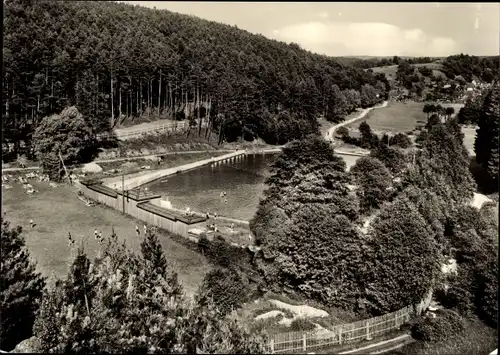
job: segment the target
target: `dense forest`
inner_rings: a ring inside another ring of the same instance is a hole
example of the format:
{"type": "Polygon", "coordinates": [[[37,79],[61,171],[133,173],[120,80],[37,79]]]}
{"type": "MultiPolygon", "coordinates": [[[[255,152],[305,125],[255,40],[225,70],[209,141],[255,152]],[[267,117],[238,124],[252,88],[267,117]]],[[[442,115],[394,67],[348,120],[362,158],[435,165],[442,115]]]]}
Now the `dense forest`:
{"type": "Polygon", "coordinates": [[[481,57],[461,54],[447,57],[443,63],[444,68],[441,70],[450,78],[455,78],[455,76],[462,76],[467,82],[471,82],[474,75],[480,80],[487,82],[492,82],[497,77],[498,79],[498,71],[500,67],[500,56],[488,57],[481,57]]]}
{"type": "Polygon", "coordinates": [[[206,116],[209,126],[229,141],[243,137],[260,138],[269,143],[282,143],[317,132],[317,118],[322,115],[332,121],[342,120],[345,115],[360,106],[370,106],[385,98],[390,87],[383,74],[376,75],[350,66],[344,66],[333,58],[308,52],[295,44],[287,44],[229,26],[167,11],[111,2],[58,2],[23,0],[6,0],[4,4],[4,57],[3,90],[4,138],[18,149],[22,140],[29,146],[32,133],[43,118],[74,104],[90,124],[95,134],[108,130],[125,117],[147,115],[166,116],[190,120],[195,127],[206,116]]]}

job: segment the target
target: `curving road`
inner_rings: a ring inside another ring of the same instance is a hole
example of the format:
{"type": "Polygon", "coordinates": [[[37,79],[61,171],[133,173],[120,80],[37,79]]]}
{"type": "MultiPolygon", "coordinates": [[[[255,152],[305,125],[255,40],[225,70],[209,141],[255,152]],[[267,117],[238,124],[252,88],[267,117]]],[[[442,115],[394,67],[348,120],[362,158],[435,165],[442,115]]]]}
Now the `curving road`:
{"type": "Polygon", "coordinates": [[[359,115],[351,119],[342,122],[338,124],[333,126],[328,130],[326,136],[325,134],[325,138],[329,141],[331,141],[335,131],[339,128],[346,125],[363,118],[369,112],[374,109],[386,107],[388,105],[388,101],[384,101],[383,103],[378,106],[367,108],[360,112],[359,115]]]}

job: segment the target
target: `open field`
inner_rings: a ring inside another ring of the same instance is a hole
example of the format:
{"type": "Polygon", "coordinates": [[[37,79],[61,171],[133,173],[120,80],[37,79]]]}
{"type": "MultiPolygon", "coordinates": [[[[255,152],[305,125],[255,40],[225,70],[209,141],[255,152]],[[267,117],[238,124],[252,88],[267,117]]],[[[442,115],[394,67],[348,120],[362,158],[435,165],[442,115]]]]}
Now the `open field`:
{"type": "Polygon", "coordinates": [[[497,341],[498,337],[495,329],[488,327],[478,320],[467,320],[465,330],[460,334],[445,341],[433,343],[427,343],[419,341],[415,342],[397,350],[386,353],[388,355],[454,355],[458,354],[477,355],[487,355],[497,348],[497,341]]]}
{"type": "MultiPolygon", "coordinates": [[[[398,102],[390,102],[386,107],[373,110],[369,112],[361,119],[347,125],[347,127],[359,127],[362,121],[367,121],[372,129],[373,131],[388,132],[407,132],[413,130],[419,124],[425,124],[427,121],[427,115],[421,111],[426,103],[420,102],[410,102],[406,103],[398,102]]],[[[456,114],[463,104],[441,104],[445,107],[454,107],[456,114]]]]}
{"type": "MultiPolygon", "coordinates": [[[[30,182],[36,190],[41,191],[33,195],[27,195],[21,185],[16,183],[12,184],[13,188],[8,190],[2,188],[2,210],[6,219],[14,226],[21,225],[23,229],[26,243],[31,255],[37,262],[37,266],[40,272],[47,276],[65,277],[71,257],[71,251],[68,245],[68,233],[71,233],[77,244],[83,239],[86,252],[92,260],[98,253],[99,245],[93,235],[94,228],[102,232],[104,237],[110,236],[113,226],[119,239],[124,240],[129,247],[136,252],[140,252],[140,244],[142,237],[137,238],[135,231],[136,223],[140,228],[142,234],[142,224],[113,210],[98,206],[92,207],[86,207],[84,203],[77,199],[76,189],[63,185],[56,188],[50,188],[48,182],[30,182]],[[28,223],[32,218],[36,226],[32,229],[28,223]]],[[[206,272],[210,271],[210,266],[204,257],[197,253],[172,240],[166,235],[159,234],[159,238],[168,260],[173,263],[178,272],[186,293],[193,294],[202,280],[206,272]]]]}
{"type": "MultiPolygon", "coordinates": [[[[390,65],[392,66],[379,67],[371,68],[374,73],[381,73],[385,74],[389,81],[392,81],[396,79],[396,75],[398,67],[397,65],[390,65]]],[[[445,78],[447,76],[440,70],[443,68],[442,64],[436,63],[425,63],[421,64],[411,64],[417,68],[420,67],[426,67],[433,70],[433,76],[441,76],[445,78]]]]}

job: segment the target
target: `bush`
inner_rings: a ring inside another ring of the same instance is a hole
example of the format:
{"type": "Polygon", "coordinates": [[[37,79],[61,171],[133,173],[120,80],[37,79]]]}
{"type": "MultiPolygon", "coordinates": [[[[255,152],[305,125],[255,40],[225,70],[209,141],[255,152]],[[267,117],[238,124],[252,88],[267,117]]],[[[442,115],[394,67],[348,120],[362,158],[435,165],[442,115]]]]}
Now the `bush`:
{"type": "Polygon", "coordinates": [[[248,261],[249,255],[245,249],[231,246],[222,236],[218,235],[210,242],[204,235],[199,239],[198,246],[199,251],[215,264],[225,268],[239,264],[242,262],[248,261]]]}
{"type": "Polygon", "coordinates": [[[411,140],[406,134],[402,133],[397,133],[395,136],[391,137],[389,141],[391,146],[397,146],[404,149],[411,147],[412,143],[411,140]]]}
{"type": "Polygon", "coordinates": [[[343,137],[349,136],[349,131],[345,126],[341,126],[343,127],[338,128],[335,133],[340,136],[343,137]]]}
{"type": "Polygon", "coordinates": [[[450,310],[441,310],[437,313],[436,318],[428,317],[422,317],[412,326],[411,333],[413,338],[427,342],[437,342],[446,340],[455,336],[460,333],[465,329],[463,320],[458,313],[450,310]]]}
{"type": "Polygon", "coordinates": [[[465,316],[469,316],[473,314],[475,309],[473,302],[473,294],[468,290],[462,287],[458,284],[453,284],[446,290],[441,289],[436,291],[435,296],[436,300],[443,306],[449,309],[456,310],[460,314],[465,316]]]}
{"type": "Polygon", "coordinates": [[[316,327],[312,322],[304,318],[297,318],[291,322],[290,329],[292,331],[298,332],[299,331],[310,331],[315,329],[316,327]]]}
{"type": "Polygon", "coordinates": [[[206,275],[200,289],[200,292],[205,292],[207,295],[212,297],[214,303],[222,314],[225,315],[229,313],[234,309],[241,307],[251,296],[251,292],[248,280],[243,275],[233,268],[228,269],[216,268],[206,275]]]}

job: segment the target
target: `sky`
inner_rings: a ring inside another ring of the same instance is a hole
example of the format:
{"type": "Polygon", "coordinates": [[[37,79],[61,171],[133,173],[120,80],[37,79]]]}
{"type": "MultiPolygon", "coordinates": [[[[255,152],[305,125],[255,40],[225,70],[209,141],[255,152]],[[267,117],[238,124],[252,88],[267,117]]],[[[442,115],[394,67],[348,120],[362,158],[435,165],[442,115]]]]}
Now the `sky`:
{"type": "Polygon", "coordinates": [[[237,26],[242,29],[288,43],[293,42],[308,50],[318,53],[333,56],[423,56],[436,57],[463,53],[471,55],[499,55],[500,39],[500,3],[413,3],[353,2],[349,3],[309,2],[242,2],[174,1],[121,1],[128,3],[192,15],[205,19],[237,26]]]}

